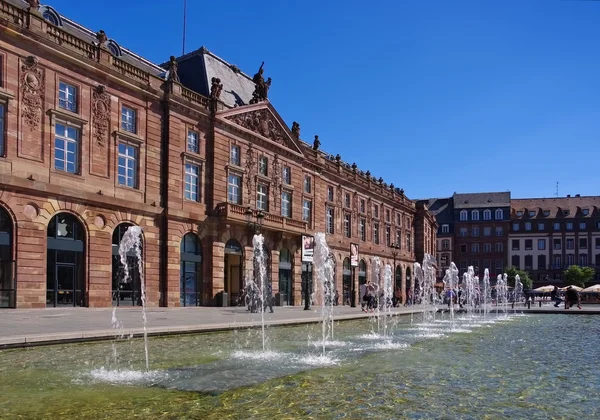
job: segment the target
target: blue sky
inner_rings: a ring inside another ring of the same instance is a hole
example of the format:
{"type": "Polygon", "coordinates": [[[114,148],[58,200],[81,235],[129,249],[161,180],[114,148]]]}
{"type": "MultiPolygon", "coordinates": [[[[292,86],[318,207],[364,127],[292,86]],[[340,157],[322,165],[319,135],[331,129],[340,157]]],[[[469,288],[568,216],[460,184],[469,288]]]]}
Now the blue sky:
{"type": "MultiPolygon", "coordinates": [[[[455,192],[511,191],[513,197],[554,197],[558,180],[560,194],[600,195],[600,1],[552,0],[380,0],[367,2],[355,0],[266,0],[261,2],[188,0],[186,53],[203,46],[252,75],[265,60],[265,76],[273,78],[269,99],[290,127],[293,120],[301,124],[302,138],[310,142],[317,133],[325,151],[340,155],[346,161],[404,189],[410,198],[448,196],[455,192]]],[[[182,51],[183,0],[105,0],[101,3],[52,0],[48,3],[66,16],[94,30],[104,29],[109,37],[157,64],[182,51]]]]}

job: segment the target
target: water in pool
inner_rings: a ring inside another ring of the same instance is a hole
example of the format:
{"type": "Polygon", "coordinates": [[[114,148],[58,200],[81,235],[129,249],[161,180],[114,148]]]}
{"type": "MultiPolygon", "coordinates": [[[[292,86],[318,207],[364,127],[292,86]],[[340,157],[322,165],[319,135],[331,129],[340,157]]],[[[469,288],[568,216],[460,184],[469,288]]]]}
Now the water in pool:
{"type": "Polygon", "coordinates": [[[396,318],[387,338],[377,333],[377,323],[374,319],[336,323],[335,341],[327,342],[323,357],[320,325],[268,328],[267,350],[263,352],[261,330],[241,330],[229,332],[150,339],[150,372],[145,371],[144,345],[142,339],[117,342],[118,361],[114,359],[113,346],[107,342],[0,351],[0,419],[217,419],[354,418],[394,419],[409,418],[429,419],[566,418],[600,418],[600,365],[596,362],[600,343],[600,317],[553,315],[504,315],[481,317],[457,316],[454,322],[442,317],[424,322],[416,316],[396,318]]]}

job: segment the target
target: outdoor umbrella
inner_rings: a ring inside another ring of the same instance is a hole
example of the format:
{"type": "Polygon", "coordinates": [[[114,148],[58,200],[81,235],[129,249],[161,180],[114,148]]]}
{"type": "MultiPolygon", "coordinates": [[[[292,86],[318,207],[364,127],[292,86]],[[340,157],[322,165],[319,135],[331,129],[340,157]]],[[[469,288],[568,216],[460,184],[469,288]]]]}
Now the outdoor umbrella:
{"type": "Polygon", "coordinates": [[[564,291],[565,291],[570,287],[579,292],[583,290],[583,288],[575,285],[571,285],[559,289],[559,290],[564,291]]]}
{"type": "Polygon", "coordinates": [[[596,293],[600,293],[600,284],[595,284],[595,285],[588,287],[580,291],[583,291],[581,292],[596,293]]]}
{"type": "Polygon", "coordinates": [[[542,293],[548,293],[553,291],[555,286],[551,285],[547,285],[545,286],[539,287],[535,289],[531,290],[531,292],[542,293]]]}

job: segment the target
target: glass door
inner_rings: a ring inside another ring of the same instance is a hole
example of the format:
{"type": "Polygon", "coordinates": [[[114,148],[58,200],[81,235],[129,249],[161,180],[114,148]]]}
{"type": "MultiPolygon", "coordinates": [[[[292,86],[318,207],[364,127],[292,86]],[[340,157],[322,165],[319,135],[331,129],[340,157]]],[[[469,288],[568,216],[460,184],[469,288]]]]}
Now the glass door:
{"type": "Polygon", "coordinates": [[[55,306],[74,306],[75,296],[74,297],[75,287],[75,266],[72,264],[63,264],[57,263],[56,267],[55,288],[56,292],[55,299],[55,306]]]}

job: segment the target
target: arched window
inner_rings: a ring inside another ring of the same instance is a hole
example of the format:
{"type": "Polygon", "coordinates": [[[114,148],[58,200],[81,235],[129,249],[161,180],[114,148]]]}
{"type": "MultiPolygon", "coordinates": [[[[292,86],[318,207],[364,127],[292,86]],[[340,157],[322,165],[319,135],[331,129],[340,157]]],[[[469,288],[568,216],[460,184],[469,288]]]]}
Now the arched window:
{"type": "Polygon", "coordinates": [[[181,306],[201,306],[203,289],[202,286],[202,257],[200,240],[195,233],[189,232],[181,239],[180,254],[180,302],[181,306]]]}
{"type": "Polygon", "coordinates": [[[460,221],[467,221],[468,219],[468,212],[466,210],[462,210],[460,213],[460,221]]]}
{"type": "Polygon", "coordinates": [[[402,270],[401,266],[397,266],[395,270],[395,289],[401,289],[402,270]]]}
{"type": "Polygon", "coordinates": [[[474,221],[478,221],[479,219],[479,210],[472,210],[471,215],[471,219],[474,221]]]}
{"type": "Polygon", "coordinates": [[[503,220],[503,210],[501,209],[496,209],[495,214],[495,219],[498,220],[503,220]]]}
{"type": "MultiPolygon", "coordinates": [[[[223,301],[223,294],[218,294],[216,301],[217,306],[222,306],[227,304],[231,305],[235,305],[239,303],[238,300],[243,289],[243,277],[242,273],[243,255],[241,244],[235,239],[231,238],[226,243],[224,251],[224,290],[227,294],[228,303],[223,301]]],[[[251,267],[245,267],[247,272],[251,273],[251,267]]]]}
{"type": "Polygon", "coordinates": [[[12,242],[13,223],[11,218],[4,208],[0,207],[0,308],[14,308],[16,305],[16,284],[14,274],[15,274],[13,257],[12,242]]]}
{"type": "Polygon", "coordinates": [[[54,25],[59,27],[63,26],[61,17],[60,16],[52,7],[48,6],[41,6],[39,10],[45,20],[54,25]]]}
{"type": "Polygon", "coordinates": [[[48,226],[47,233],[47,306],[84,306],[85,294],[85,232],[81,223],[74,215],[67,213],[59,213],[51,219],[48,226]]]}
{"type": "Polygon", "coordinates": [[[118,57],[122,56],[122,51],[119,45],[113,40],[109,40],[106,42],[106,46],[109,50],[113,56],[118,57]]]}
{"type": "Polygon", "coordinates": [[[487,209],[483,211],[483,220],[491,220],[491,210],[487,209]]]}
{"type": "MultiPolygon", "coordinates": [[[[366,284],[367,280],[367,268],[365,260],[360,260],[358,268],[358,271],[359,285],[366,284]]],[[[359,298],[362,299],[362,297],[359,298]]]]}

